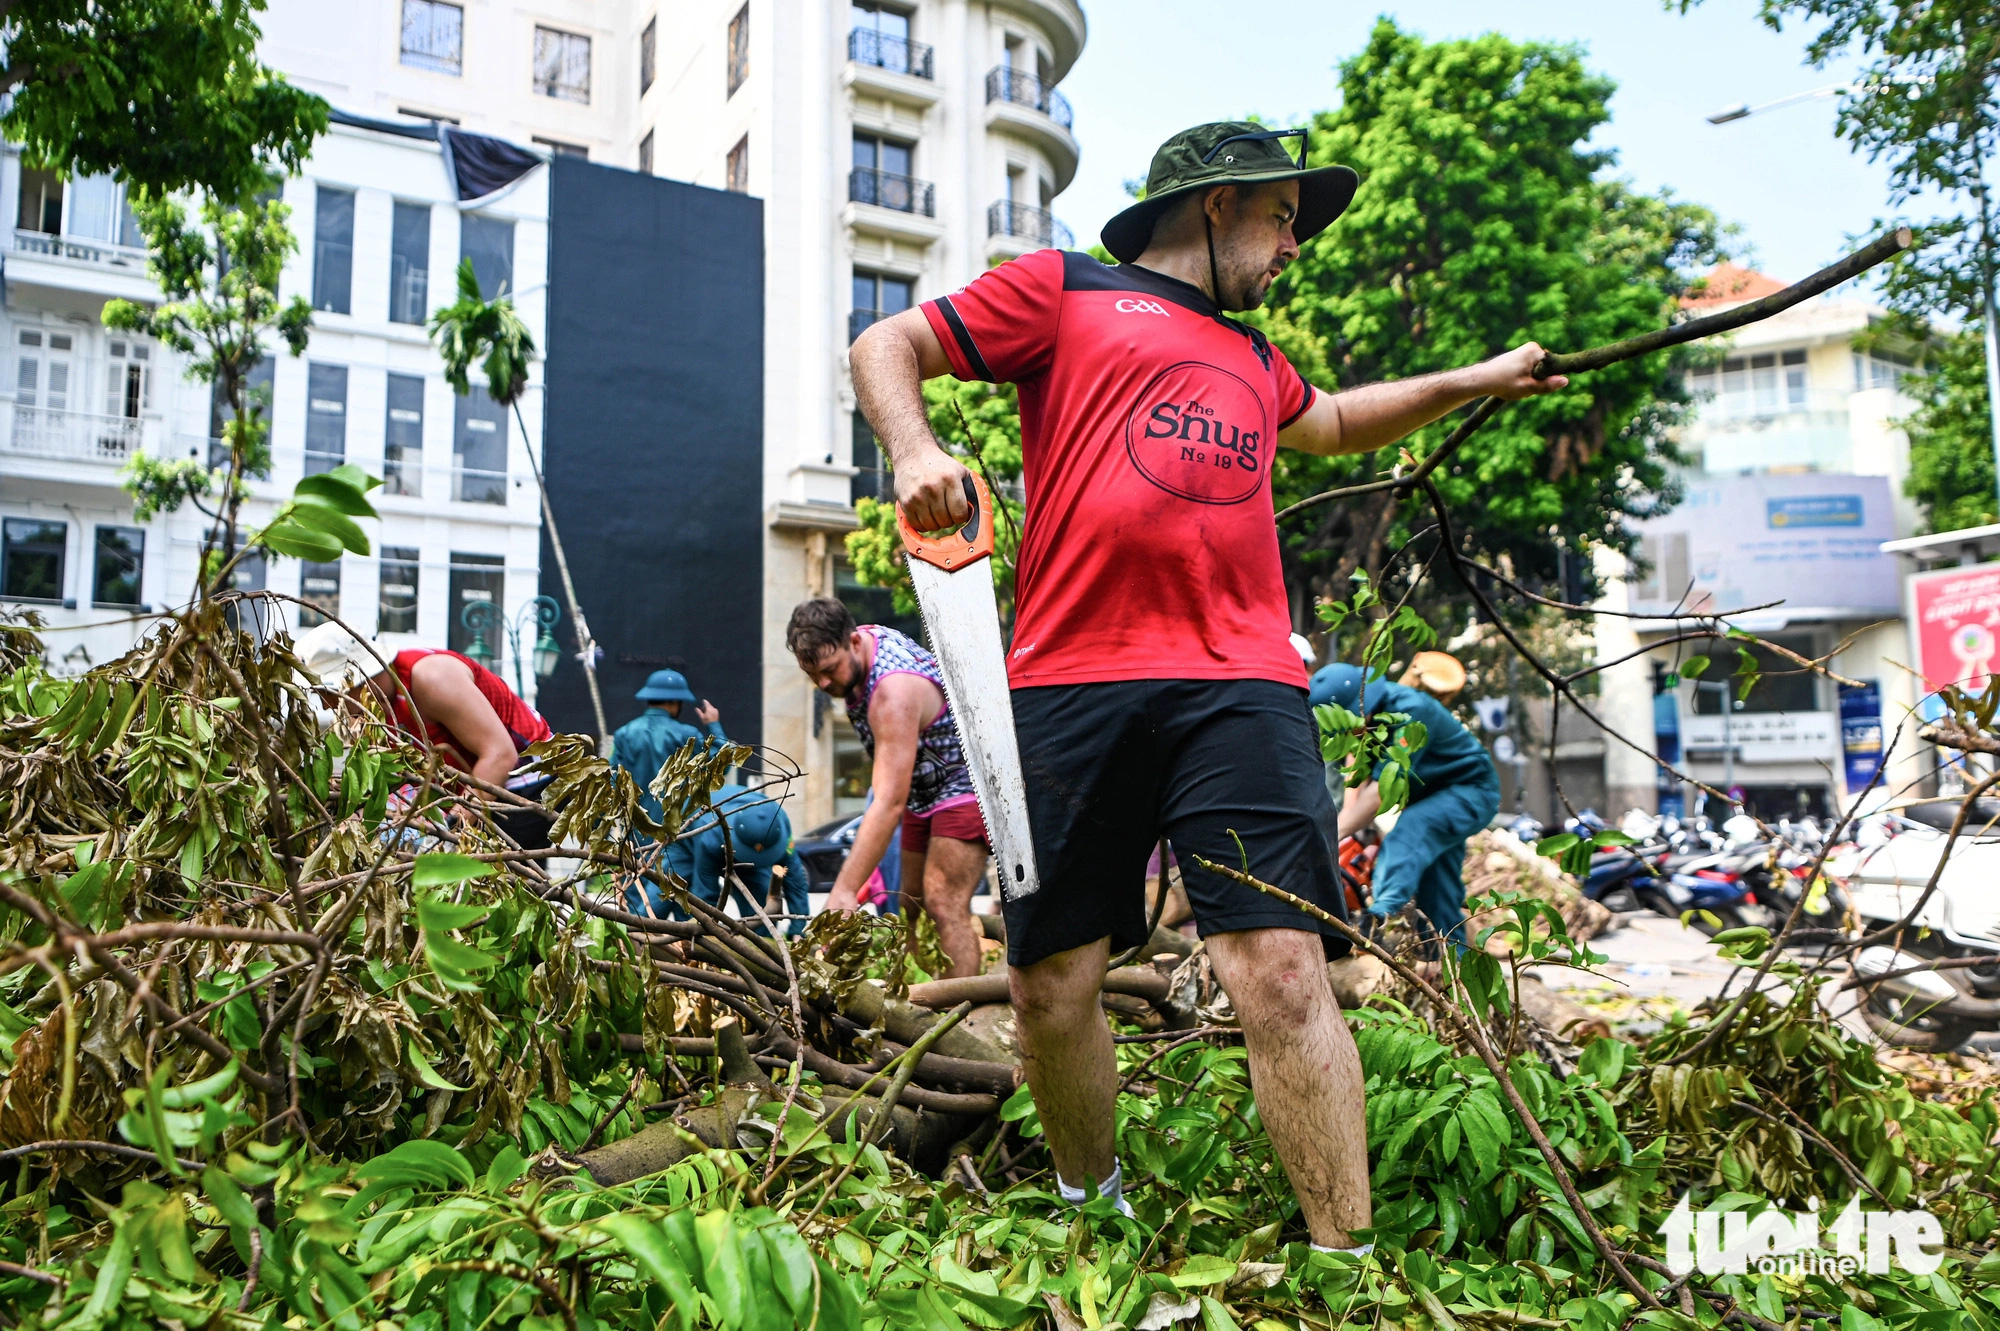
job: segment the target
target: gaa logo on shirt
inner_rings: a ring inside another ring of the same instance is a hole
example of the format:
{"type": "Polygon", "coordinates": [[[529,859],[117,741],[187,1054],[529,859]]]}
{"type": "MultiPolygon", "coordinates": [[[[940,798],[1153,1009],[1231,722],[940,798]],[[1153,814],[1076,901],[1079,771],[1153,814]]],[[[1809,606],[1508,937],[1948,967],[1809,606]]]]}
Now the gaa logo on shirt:
{"type": "Polygon", "coordinates": [[[1170,317],[1169,311],[1157,302],[1134,298],[1124,298],[1115,302],[1114,309],[1122,313],[1142,313],[1170,317]]]}
{"type": "Polygon", "coordinates": [[[1128,457],[1148,481],[1182,498],[1208,504],[1235,504],[1259,493],[1271,444],[1265,400],[1241,377],[1211,365],[1190,361],[1169,366],[1149,383],[1129,415],[1125,432],[1128,457]]]}

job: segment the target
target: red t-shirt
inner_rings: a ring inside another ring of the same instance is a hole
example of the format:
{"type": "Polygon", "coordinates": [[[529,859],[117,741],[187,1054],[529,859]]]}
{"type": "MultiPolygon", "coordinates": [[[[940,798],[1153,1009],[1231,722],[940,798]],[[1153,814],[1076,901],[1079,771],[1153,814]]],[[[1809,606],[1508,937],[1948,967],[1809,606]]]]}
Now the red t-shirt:
{"type": "Polygon", "coordinates": [[[447,655],[470,667],[475,685],[493,708],[518,752],[532,743],[552,737],[553,731],[544,718],[511,690],[501,678],[465,655],[444,649],[410,649],[397,653],[390,663],[402,686],[392,697],[391,708],[396,723],[406,734],[426,736],[432,745],[444,748],[446,759],[462,769],[471,770],[471,750],[443,725],[425,719],[421,730],[406,698],[414,665],[430,655],[447,655]]]}
{"type": "Polygon", "coordinates": [[[1200,288],[1138,266],[1106,266],[1086,254],[1046,250],[1017,259],[922,307],[960,379],[1016,383],[1020,401],[1027,510],[1017,568],[1017,605],[1009,672],[1013,687],[1139,679],[1267,679],[1303,687],[1307,681],[1291,633],[1269,478],[1277,433],[1308,409],[1314,391],[1260,332],[1221,315],[1200,288]]]}

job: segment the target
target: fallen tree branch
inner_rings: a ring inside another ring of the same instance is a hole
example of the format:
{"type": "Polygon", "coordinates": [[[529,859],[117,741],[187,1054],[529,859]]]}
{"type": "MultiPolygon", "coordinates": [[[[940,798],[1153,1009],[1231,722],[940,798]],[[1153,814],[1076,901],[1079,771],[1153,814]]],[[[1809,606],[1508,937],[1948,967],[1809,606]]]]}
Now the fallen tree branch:
{"type": "Polygon", "coordinates": [[[1420,974],[1344,921],[1306,900],[1234,868],[1197,856],[1195,862],[1208,869],[1284,902],[1327,925],[1392,968],[1431,1002],[1434,1010],[1460,1030],[1497,1083],[1550,1170],[1580,1226],[1584,1229],[1594,1248],[1629,1292],[1649,1309],[1661,1307],[1650,1291],[1630,1273],[1586,1206],[1565,1163],[1515,1085],[1503,1061],[1495,1053],[1480,1023],[1461,1011],[1420,974]]]}

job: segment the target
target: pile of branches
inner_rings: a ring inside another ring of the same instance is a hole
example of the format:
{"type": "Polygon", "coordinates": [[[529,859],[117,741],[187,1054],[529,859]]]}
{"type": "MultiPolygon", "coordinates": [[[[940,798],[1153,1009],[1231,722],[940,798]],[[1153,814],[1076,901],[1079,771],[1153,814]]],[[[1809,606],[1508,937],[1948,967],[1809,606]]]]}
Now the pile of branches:
{"type": "Polygon", "coordinates": [[[1990,1094],[1943,1104],[1916,1097],[1808,1002],[1753,1002],[1724,1034],[1675,1025],[1644,1049],[1602,1038],[1580,1050],[1523,1028],[1523,967],[1592,959],[1557,907],[1524,891],[1489,898],[1490,944],[1434,979],[1381,952],[1402,983],[1351,1014],[1367,1078],[1378,1256],[1366,1262],[1314,1253],[1257,1117],[1238,1034],[1199,947],[1163,931],[1104,977],[1120,1051],[1119,1146],[1136,1215],[1059,1203],[998,976],[930,981],[903,923],[823,915],[792,939],[757,905],[741,919],[692,896],[662,865],[664,847],[705,827],[712,793],[747,750],[684,748],[650,784],[662,814],[583,737],[559,736],[532,751],[553,779],[539,804],[469,778],[379,718],[308,688],[283,637],[261,642],[233,625],[267,620],[226,596],[165,621],[133,654],[70,680],[49,676],[30,628],[6,625],[0,647],[0,1160],[17,1170],[0,1222],[0,1325],[450,1327],[945,1327],[1323,1326],[1353,1316],[1455,1325],[1786,1324],[1864,1299],[1891,1325],[1993,1324],[1980,1255],[1994,1230],[1995,1114],[1990,1094]],[[1949,1281],[1863,1274],[1844,1286],[1664,1274],[1650,1236],[1680,1194],[1723,1205],[1752,1185],[1934,1209],[1957,1252],[1949,1281]],[[504,829],[521,812],[548,818],[555,850],[524,850],[504,829]],[[644,885],[659,890],[668,914],[634,913],[644,885]]]}

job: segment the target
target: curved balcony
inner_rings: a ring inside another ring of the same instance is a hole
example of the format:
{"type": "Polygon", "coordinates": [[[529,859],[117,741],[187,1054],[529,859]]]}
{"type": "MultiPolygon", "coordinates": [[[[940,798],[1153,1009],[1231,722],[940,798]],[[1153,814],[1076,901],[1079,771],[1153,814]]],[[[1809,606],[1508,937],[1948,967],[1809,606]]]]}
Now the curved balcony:
{"type": "Polygon", "coordinates": [[[1074,115],[1069,103],[1050,83],[1034,75],[1002,65],[990,70],[986,80],[986,123],[989,129],[1007,132],[1024,139],[1042,151],[1053,171],[1056,190],[1065,189],[1074,177],[1080,152],[1071,130],[1074,115]]]}
{"type": "Polygon", "coordinates": [[[867,29],[856,28],[848,36],[848,57],[857,63],[894,73],[929,80],[934,79],[934,52],[930,45],[896,37],[867,29]]]}
{"type": "Polygon", "coordinates": [[[1046,248],[1069,249],[1074,247],[1074,236],[1068,227],[1058,220],[1047,210],[1002,199],[990,205],[987,214],[988,238],[987,250],[989,257],[1012,257],[1046,248]]]}
{"type": "Polygon", "coordinates": [[[989,103],[1003,101],[1031,107],[1052,119],[1065,130],[1072,129],[1074,114],[1069,103],[1053,86],[1036,76],[1002,64],[989,71],[986,81],[986,99],[989,103]]]}

